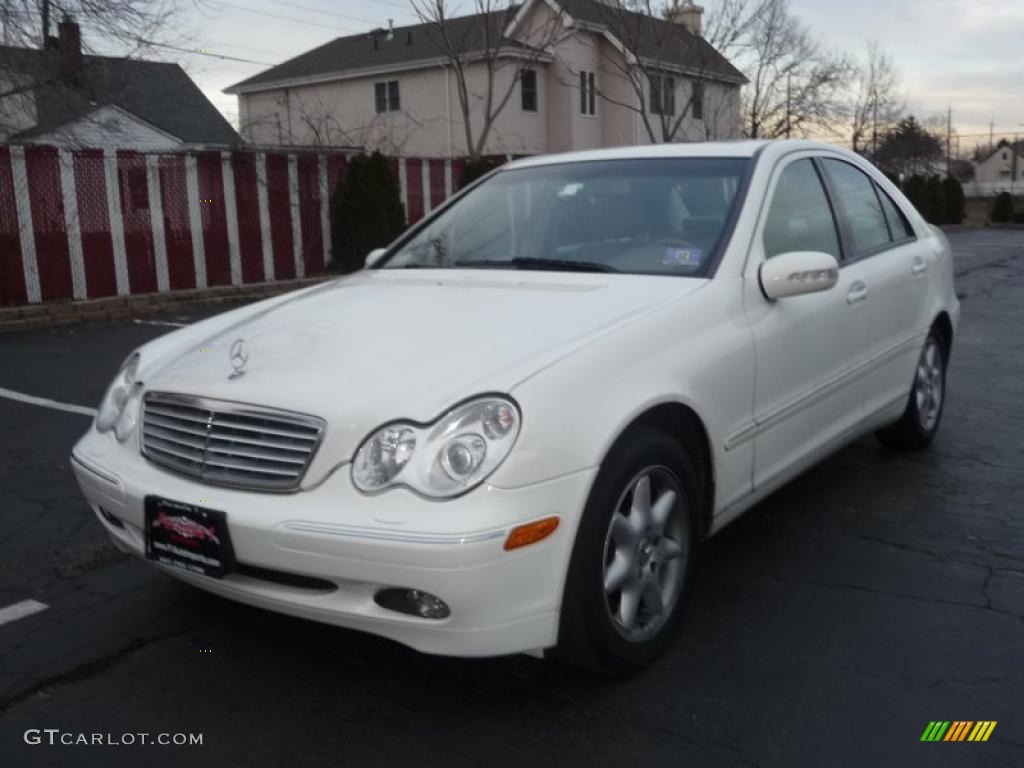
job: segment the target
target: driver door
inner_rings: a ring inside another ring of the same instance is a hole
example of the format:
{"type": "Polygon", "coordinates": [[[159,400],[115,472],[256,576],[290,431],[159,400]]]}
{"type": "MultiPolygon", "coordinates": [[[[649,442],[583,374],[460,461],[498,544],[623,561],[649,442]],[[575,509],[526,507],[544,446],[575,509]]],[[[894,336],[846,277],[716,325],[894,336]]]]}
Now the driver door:
{"type": "Polygon", "coordinates": [[[861,421],[864,413],[865,391],[860,369],[867,355],[868,319],[864,301],[868,292],[862,263],[843,261],[843,242],[833,206],[816,162],[806,153],[777,167],[767,197],[767,204],[751,248],[745,275],[745,309],[754,338],[756,362],[754,413],[754,489],[780,484],[816,460],[861,421]],[[838,283],[829,290],[770,301],[760,289],[759,268],[765,260],[792,251],[817,251],[832,254],[840,264],[838,283]]]}

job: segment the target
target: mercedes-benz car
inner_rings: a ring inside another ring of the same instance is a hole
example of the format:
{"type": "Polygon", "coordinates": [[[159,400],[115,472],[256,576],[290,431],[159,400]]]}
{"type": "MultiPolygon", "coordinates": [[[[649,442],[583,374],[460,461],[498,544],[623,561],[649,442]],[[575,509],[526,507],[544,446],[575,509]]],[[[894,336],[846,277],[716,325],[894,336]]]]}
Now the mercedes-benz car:
{"type": "Polygon", "coordinates": [[[116,545],[196,587],[255,606],[385,636],[428,653],[475,657],[528,651],[614,672],[648,664],[669,642],[681,616],[699,545],[765,496],[839,447],[872,431],[888,446],[921,449],[933,441],[943,412],[946,370],[959,316],[949,245],[886,177],[857,155],[815,142],[740,142],[598,150],[514,161],[468,187],[350,275],[222,314],[149,342],[126,359],[71,459],[86,500],[116,545]]]}

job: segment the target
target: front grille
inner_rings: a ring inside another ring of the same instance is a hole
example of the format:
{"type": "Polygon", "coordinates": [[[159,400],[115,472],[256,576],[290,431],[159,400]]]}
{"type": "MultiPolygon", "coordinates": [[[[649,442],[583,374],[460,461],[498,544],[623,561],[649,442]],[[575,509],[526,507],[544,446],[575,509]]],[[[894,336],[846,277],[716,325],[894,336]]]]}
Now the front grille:
{"type": "Polygon", "coordinates": [[[145,396],[142,425],[142,452],[153,462],[176,472],[200,479],[205,483],[261,491],[291,491],[297,488],[319,445],[325,426],[323,419],[294,413],[229,402],[175,394],[151,392],[145,396]]]}

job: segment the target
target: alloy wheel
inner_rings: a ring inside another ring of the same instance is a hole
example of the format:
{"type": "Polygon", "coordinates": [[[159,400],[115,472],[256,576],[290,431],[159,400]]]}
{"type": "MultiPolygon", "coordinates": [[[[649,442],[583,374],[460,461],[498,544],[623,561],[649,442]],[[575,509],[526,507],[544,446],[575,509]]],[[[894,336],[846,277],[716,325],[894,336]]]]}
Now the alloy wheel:
{"type": "Polygon", "coordinates": [[[939,418],[944,390],[942,351],[937,340],[930,336],[921,355],[916,372],[914,395],[921,428],[928,432],[933,430],[939,418]]]}
{"type": "Polygon", "coordinates": [[[641,642],[655,636],[671,615],[681,591],[683,574],[689,557],[687,529],[689,519],[680,482],[674,473],[665,466],[652,466],[639,472],[622,493],[617,503],[606,535],[603,580],[606,606],[615,628],[627,640],[641,642]]]}

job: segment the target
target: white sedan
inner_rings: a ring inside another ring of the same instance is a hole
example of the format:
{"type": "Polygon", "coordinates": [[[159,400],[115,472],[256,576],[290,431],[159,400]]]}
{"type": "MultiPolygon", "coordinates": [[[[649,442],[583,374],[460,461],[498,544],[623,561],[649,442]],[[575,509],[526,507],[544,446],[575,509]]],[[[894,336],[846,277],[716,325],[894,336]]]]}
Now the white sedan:
{"type": "Polygon", "coordinates": [[[682,613],[698,545],[763,497],[844,444],[874,430],[886,445],[923,449],[936,435],[944,402],[945,374],[959,314],[949,246],[885,176],[854,154],[813,142],[737,142],[642,147],[533,158],[512,163],[462,193],[385,250],[370,254],[364,271],[217,316],[144,345],[128,358],[108,391],[94,424],[73,450],[72,465],[87,501],[117,546],[200,588],[263,608],[376,633],[429,653],[469,656],[537,652],[608,671],[640,667],[665,648],[682,613]]]}

